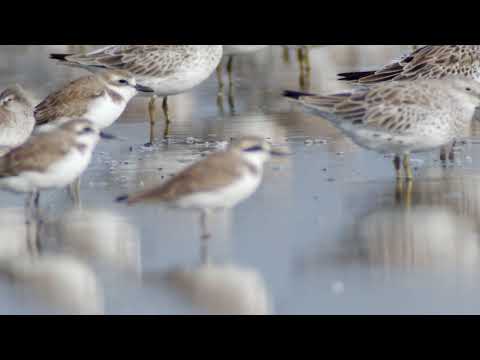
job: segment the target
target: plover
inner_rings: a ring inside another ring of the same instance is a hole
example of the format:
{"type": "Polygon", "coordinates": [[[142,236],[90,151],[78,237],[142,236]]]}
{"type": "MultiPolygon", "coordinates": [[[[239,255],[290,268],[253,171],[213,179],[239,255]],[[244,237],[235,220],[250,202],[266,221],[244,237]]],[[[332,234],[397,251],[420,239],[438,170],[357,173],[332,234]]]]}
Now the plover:
{"type": "Polygon", "coordinates": [[[272,155],[284,155],[271,149],[270,144],[256,137],[245,137],[236,141],[225,151],[221,151],[213,154],[186,169],[166,183],[158,187],[132,195],[119,197],[117,202],[126,202],[130,205],[141,203],[162,203],[179,208],[197,210],[201,212],[202,238],[206,240],[209,236],[206,226],[206,218],[209,213],[218,209],[229,209],[251,196],[257,190],[263,176],[264,163],[268,161],[272,155]]]}
{"type": "Polygon", "coordinates": [[[24,143],[30,136],[33,130],[35,122],[33,114],[33,101],[21,86],[17,85],[3,91],[0,95],[0,147],[5,147],[6,149],[16,147],[24,143]]]}
{"type": "Polygon", "coordinates": [[[101,134],[92,122],[82,119],[76,119],[62,125],[57,129],[46,132],[42,132],[33,136],[24,144],[10,151],[0,159],[0,188],[18,193],[31,193],[27,203],[31,208],[33,199],[38,206],[38,194],[40,190],[64,187],[70,184],[80,176],[90,163],[93,151],[101,136],[109,138],[107,134],[101,134]]]}
{"type": "MultiPolygon", "coordinates": [[[[232,78],[233,70],[233,66],[234,56],[244,54],[260,51],[269,46],[270,45],[223,45],[223,55],[228,57],[227,66],[227,70],[230,88],[233,84],[232,78]]],[[[224,87],[223,79],[222,62],[220,61],[217,68],[217,77],[219,85],[219,95],[224,87]]]]}
{"type": "Polygon", "coordinates": [[[153,89],[137,84],[135,79],[129,73],[119,70],[106,70],[94,75],[85,76],[75,80],[51,94],[36,107],[34,113],[37,126],[43,129],[61,125],[75,118],[82,118],[90,121],[95,124],[97,128],[102,129],[109,127],[119,118],[124,111],[128,103],[138,92],[153,93],[153,89]]]}
{"type": "Polygon", "coordinates": [[[168,112],[168,96],[179,94],[190,90],[206,80],[215,70],[220,62],[223,52],[222,45],[113,45],[85,54],[52,54],[51,58],[56,59],[65,64],[85,68],[91,71],[95,71],[99,69],[120,69],[128,72],[135,77],[138,83],[153,89],[155,94],[151,99],[148,105],[150,121],[150,144],[154,142],[155,104],[156,96],[163,97],[163,109],[166,121],[165,135],[168,135],[170,120],[168,112]]]}
{"type": "Polygon", "coordinates": [[[382,153],[395,154],[394,162],[398,177],[400,177],[401,156],[403,156],[403,163],[407,179],[411,180],[413,176],[409,163],[409,154],[438,148],[452,142],[470,126],[475,110],[480,104],[480,85],[477,81],[462,79],[446,79],[444,80],[421,80],[413,82],[396,82],[377,85],[351,92],[326,96],[321,96],[289,91],[285,92],[286,97],[295,99],[301,104],[328,120],[350,137],[360,146],[382,153]]]}

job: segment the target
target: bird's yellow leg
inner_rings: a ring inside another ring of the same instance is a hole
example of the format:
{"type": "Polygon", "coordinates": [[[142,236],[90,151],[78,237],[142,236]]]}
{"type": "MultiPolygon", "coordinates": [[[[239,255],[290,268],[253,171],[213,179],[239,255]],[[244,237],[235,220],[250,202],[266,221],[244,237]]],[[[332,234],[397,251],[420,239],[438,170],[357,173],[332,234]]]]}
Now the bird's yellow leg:
{"type": "Polygon", "coordinates": [[[223,93],[224,86],[223,77],[222,60],[217,67],[216,71],[218,83],[218,94],[220,97],[223,93]]]}
{"type": "Polygon", "coordinates": [[[154,137],[155,117],[155,106],[156,98],[154,95],[150,100],[148,105],[148,109],[150,124],[150,143],[148,144],[152,145],[154,141],[154,137]]]}
{"type": "Polygon", "coordinates": [[[164,113],[166,126],[165,125],[164,138],[166,138],[169,134],[171,121],[169,116],[168,101],[168,97],[164,97],[162,105],[163,113],[164,113]]]}
{"type": "Polygon", "coordinates": [[[230,85],[232,85],[233,81],[232,82],[233,76],[233,63],[234,57],[231,55],[228,60],[227,67],[228,77],[230,85]]]}
{"type": "Polygon", "coordinates": [[[412,181],[413,179],[413,173],[410,164],[410,157],[409,153],[404,155],[403,164],[405,175],[407,180],[412,181]]]}

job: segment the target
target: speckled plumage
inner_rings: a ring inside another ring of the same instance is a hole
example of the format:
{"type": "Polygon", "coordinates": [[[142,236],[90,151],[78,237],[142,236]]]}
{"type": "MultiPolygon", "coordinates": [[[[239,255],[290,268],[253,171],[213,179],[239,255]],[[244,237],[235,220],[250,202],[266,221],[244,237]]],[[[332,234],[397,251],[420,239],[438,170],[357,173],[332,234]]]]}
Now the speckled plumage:
{"type": "Polygon", "coordinates": [[[387,65],[381,69],[376,71],[356,72],[339,74],[341,80],[345,80],[361,84],[370,84],[389,81],[418,80],[423,79],[441,79],[447,77],[466,77],[464,78],[480,81],[480,45],[426,45],[403,57],[399,60],[387,65]]]}
{"type": "Polygon", "coordinates": [[[94,71],[101,68],[126,70],[136,78],[138,83],[153,88],[157,96],[168,96],[187,91],[196,86],[210,76],[220,62],[222,55],[222,45],[113,45],[85,54],[61,55],[51,55],[67,65],[78,66],[94,71]]]}
{"type": "Polygon", "coordinates": [[[413,82],[389,83],[376,85],[350,93],[346,93],[328,96],[300,96],[299,100],[304,106],[312,109],[317,113],[329,120],[340,129],[349,135],[358,144],[364,147],[381,152],[402,154],[433,149],[449,143],[465,133],[471,123],[476,107],[480,105],[480,85],[473,80],[453,79],[446,80],[424,80],[413,82]]]}
{"type": "Polygon", "coordinates": [[[27,93],[18,85],[16,85],[3,91],[0,95],[0,146],[9,148],[21,145],[23,143],[29,138],[33,130],[35,122],[33,112],[33,101],[27,93]]]}

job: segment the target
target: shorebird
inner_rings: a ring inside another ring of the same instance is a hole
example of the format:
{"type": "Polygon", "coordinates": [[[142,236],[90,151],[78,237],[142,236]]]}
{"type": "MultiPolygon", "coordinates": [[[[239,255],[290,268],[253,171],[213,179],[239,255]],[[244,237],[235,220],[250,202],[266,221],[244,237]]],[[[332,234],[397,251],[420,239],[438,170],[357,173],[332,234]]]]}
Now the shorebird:
{"type": "MultiPolygon", "coordinates": [[[[409,81],[425,79],[442,79],[448,77],[462,77],[480,82],[480,45],[426,45],[421,47],[413,46],[413,51],[400,59],[394,61],[378,70],[343,73],[338,75],[341,81],[347,81],[361,85],[367,85],[384,82],[397,81],[409,81]]],[[[443,147],[441,150],[441,160],[446,162],[447,154],[447,150],[443,147]]],[[[449,156],[450,160],[454,160],[453,144],[449,156]]]]}
{"type": "Polygon", "coordinates": [[[244,137],[232,143],[228,150],[215,153],[184,170],[165,184],[149,190],[132,195],[122,196],[117,199],[118,202],[125,202],[129,205],[135,205],[139,203],[162,203],[178,208],[197,210],[201,212],[202,239],[207,240],[210,236],[207,229],[206,221],[208,214],[215,210],[232,208],[240,202],[248,198],[256,191],[262,180],[264,163],[269,160],[272,155],[285,155],[272,149],[270,144],[263,140],[255,137],[244,137]]]}
{"type": "Polygon", "coordinates": [[[188,91],[200,84],[214,72],[221,60],[223,52],[222,45],[113,45],[85,54],[51,54],[51,58],[67,65],[85,68],[91,71],[96,71],[100,69],[120,69],[126,71],[136,78],[137,82],[154,90],[154,94],[151,98],[148,106],[150,121],[150,145],[154,140],[155,110],[156,96],[163,97],[163,110],[166,120],[165,137],[169,132],[170,119],[168,111],[168,97],[188,91]]]}
{"type": "Polygon", "coordinates": [[[3,91],[0,95],[0,147],[11,148],[16,147],[24,143],[30,136],[34,128],[35,121],[33,114],[33,103],[29,96],[21,86],[17,85],[3,91]]]}
{"type": "Polygon", "coordinates": [[[65,187],[70,184],[82,174],[90,163],[93,150],[101,137],[112,138],[100,132],[90,121],[82,119],[76,119],[62,125],[57,129],[39,133],[33,136],[24,144],[10,151],[0,159],[0,188],[6,190],[17,193],[30,193],[31,196],[27,200],[27,209],[33,205],[38,206],[39,192],[41,190],[65,187]]]}
{"type": "Polygon", "coordinates": [[[428,79],[442,79],[448,77],[462,77],[480,82],[480,45],[427,45],[417,49],[398,60],[386,65],[379,70],[342,73],[338,75],[341,81],[348,81],[359,84],[366,85],[383,82],[428,79]]]}
{"type": "Polygon", "coordinates": [[[470,125],[475,111],[480,104],[480,83],[472,80],[460,79],[446,79],[444,80],[421,80],[413,82],[398,82],[379,84],[352,92],[325,96],[319,96],[291,91],[286,91],[284,96],[294,99],[307,108],[311,109],[317,114],[327,119],[359,145],[370,150],[395,155],[394,162],[397,178],[400,178],[401,156],[407,180],[413,180],[413,174],[409,164],[410,153],[427,151],[444,146],[465,133],[470,125]]]}
{"type": "Polygon", "coordinates": [[[153,93],[153,89],[137,84],[135,79],[125,71],[117,70],[106,70],[94,75],[85,76],[75,80],[58,90],[52,93],[35,108],[34,113],[37,126],[43,129],[61,125],[75,118],[81,118],[91,121],[97,128],[102,129],[109,127],[121,116],[130,100],[139,92],[153,93]]]}

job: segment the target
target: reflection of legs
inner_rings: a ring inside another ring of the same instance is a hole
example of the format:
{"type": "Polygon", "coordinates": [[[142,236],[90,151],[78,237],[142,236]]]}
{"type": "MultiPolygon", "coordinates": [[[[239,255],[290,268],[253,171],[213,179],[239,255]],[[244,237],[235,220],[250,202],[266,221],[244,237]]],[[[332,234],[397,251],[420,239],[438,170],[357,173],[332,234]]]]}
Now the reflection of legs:
{"type": "Polygon", "coordinates": [[[152,96],[152,97],[148,105],[149,118],[150,122],[150,145],[153,145],[154,139],[155,116],[155,106],[156,96],[152,96]]]}
{"type": "Polygon", "coordinates": [[[403,181],[401,178],[397,177],[396,182],[395,198],[397,203],[399,204],[401,202],[403,191],[403,181]]]}
{"type": "Polygon", "coordinates": [[[201,245],[201,258],[202,264],[206,264],[208,261],[208,241],[211,237],[211,235],[208,230],[208,223],[207,225],[209,212],[205,210],[201,212],[201,245]]]}

